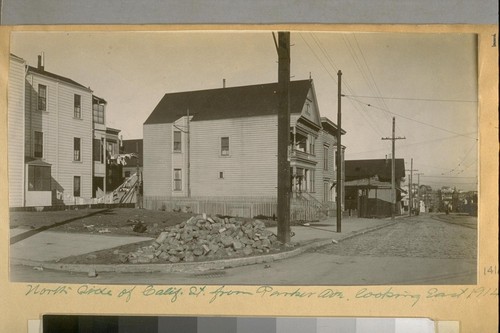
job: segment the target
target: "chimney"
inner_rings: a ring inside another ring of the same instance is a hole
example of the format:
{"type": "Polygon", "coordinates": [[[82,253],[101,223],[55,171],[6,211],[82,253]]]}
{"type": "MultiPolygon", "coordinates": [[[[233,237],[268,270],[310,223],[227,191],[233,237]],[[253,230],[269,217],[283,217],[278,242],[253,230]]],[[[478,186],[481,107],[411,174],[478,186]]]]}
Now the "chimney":
{"type": "Polygon", "coordinates": [[[226,80],[227,79],[223,78],[223,88],[226,88],[226,80]]]}
{"type": "Polygon", "coordinates": [[[41,55],[38,55],[38,69],[42,71],[44,71],[44,52],[42,52],[41,55]]]}

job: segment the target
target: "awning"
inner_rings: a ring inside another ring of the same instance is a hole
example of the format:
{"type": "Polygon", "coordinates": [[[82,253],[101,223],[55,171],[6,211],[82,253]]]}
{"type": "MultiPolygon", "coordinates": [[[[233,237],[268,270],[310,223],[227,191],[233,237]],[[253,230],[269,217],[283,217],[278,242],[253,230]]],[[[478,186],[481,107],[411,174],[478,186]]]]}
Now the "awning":
{"type": "Polygon", "coordinates": [[[26,156],[25,159],[25,164],[29,165],[40,166],[51,167],[51,164],[46,162],[43,160],[39,158],[35,158],[26,156]]]}

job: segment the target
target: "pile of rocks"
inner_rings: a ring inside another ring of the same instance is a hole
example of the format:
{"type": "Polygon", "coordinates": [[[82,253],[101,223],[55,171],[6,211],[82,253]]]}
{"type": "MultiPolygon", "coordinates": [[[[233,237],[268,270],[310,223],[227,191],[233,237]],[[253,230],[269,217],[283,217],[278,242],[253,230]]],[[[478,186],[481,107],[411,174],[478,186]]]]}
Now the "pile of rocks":
{"type": "Polygon", "coordinates": [[[187,221],[164,230],[151,245],[140,248],[137,252],[129,253],[126,259],[129,263],[180,262],[190,262],[211,259],[217,259],[267,253],[278,248],[281,244],[274,233],[266,229],[264,222],[259,220],[241,221],[235,218],[209,217],[203,214],[191,218],[187,221]]]}

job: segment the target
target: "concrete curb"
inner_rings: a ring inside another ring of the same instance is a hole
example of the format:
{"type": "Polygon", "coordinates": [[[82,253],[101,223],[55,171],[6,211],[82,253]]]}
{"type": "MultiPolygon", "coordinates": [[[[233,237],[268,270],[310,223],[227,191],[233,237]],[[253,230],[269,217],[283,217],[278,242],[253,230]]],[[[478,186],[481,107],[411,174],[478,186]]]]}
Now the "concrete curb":
{"type": "MultiPolygon", "coordinates": [[[[231,268],[256,264],[268,263],[293,257],[301,254],[307,251],[322,247],[332,243],[333,237],[326,239],[318,239],[312,240],[306,243],[296,244],[297,248],[287,251],[278,253],[255,256],[199,262],[186,263],[144,264],[66,264],[54,262],[44,262],[11,258],[11,264],[28,266],[61,271],[85,273],[94,272],[139,273],[150,273],[154,272],[167,273],[195,273],[206,272],[212,270],[221,270],[227,268],[231,268]]],[[[390,222],[373,227],[349,233],[335,241],[339,242],[346,240],[396,224],[398,221],[390,221],[390,222]]]]}

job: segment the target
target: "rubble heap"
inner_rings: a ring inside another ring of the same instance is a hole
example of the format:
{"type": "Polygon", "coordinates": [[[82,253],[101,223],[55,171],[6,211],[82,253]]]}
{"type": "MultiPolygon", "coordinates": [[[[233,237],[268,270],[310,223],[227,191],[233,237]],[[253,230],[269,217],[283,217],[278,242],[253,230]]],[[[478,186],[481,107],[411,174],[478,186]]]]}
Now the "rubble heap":
{"type": "Polygon", "coordinates": [[[175,226],[167,228],[148,246],[140,248],[138,251],[128,254],[127,261],[131,263],[178,262],[190,262],[211,259],[218,259],[230,257],[236,257],[267,253],[277,248],[281,245],[275,234],[265,228],[265,223],[259,220],[241,221],[234,218],[208,217],[204,214],[202,215],[194,216],[187,221],[175,226]]]}

